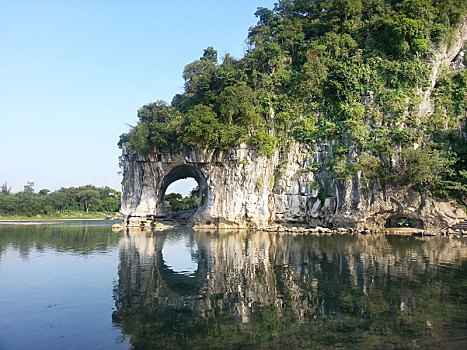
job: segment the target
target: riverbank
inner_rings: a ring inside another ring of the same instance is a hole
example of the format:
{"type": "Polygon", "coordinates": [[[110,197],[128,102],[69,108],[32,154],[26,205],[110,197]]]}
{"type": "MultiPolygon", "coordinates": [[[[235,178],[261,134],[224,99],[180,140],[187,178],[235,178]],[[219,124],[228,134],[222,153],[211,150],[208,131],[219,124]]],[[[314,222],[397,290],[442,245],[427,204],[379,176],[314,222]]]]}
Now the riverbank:
{"type": "Polygon", "coordinates": [[[0,216],[0,225],[10,224],[24,225],[47,224],[51,224],[71,222],[84,221],[102,221],[115,220],[119,219],[118,214],[110,212],[93,212],[89,213],[77,211],[68,211],[61,213],[56,213],[53,215],[38,215],[29,217],[25,216],[17,216],[13,215],[7,216],[0,216]]]}
{"type": "Polygon", "coordinates": [[[54,219],[46,220],[0,220],[0,225],[40,225],[61,224],[72,223],[103,222],[114,223],[116,219],[98,218],[93,219],[59,219],[52,220],[54,219]]]}
{"type": "Polygon", "coordinates": [[[135,225],[125,226],[120,222],[115,223],[112,228],[116,232],[125,230],[136,231],[162,231],[174,229],[181,227],[189,227],[197,231],[211,231],[222,232],[241,231],[245,230],[249,231],[270,232],[278,232],[286,234],[299,235],[322,235],[345,234],[356,235],[354,234],[368,235],[380,233],[392,235],[415,236],[467,236],[467,231],[463,229],[453,229],[449,228],[437,229],[424,229],[403,227],[395,228],[365,229],[342,228],[310,227],[296,226],[274,225],[263,227],[239,227],[227,226],[215,227],[212,225],[201,225],[189,226],[183,225],[173,222],[154,222],[150,225],[142,226],[135,225]]]}
{"type": "Polygon", "coordinates": [[[68,221],[91,220],[114,220],[119,219],[119,214],[114,212],[90,212],[71,210],[60,212],[56,212],[49,215],[36,215],[32,216],[14,215],[0,215],[0,224],[7,222],[16,222],[20,224],[27,224],[39,222],[42,223],[52,223],[55,221],[68,221]]]}

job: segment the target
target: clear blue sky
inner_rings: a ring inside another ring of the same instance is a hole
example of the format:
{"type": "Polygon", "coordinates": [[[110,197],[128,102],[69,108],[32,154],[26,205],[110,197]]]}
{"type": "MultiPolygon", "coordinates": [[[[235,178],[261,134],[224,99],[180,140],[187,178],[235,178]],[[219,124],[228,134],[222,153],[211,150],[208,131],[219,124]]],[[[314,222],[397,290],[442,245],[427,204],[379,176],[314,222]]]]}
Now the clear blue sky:
{"type": "Polygon", "coordinates": [[[274,1],[252,0],[221,1],[207,0],[100,1],[44,0],[0,0],[0,184],[6,181],[15,192],[21,190],[27,181],[35,181],[35,190],[46,188],[53,190],[63,187],[90,184],[120,188],[118,136],[136,122],[136,110],[144,104],[162,99],[170,102],[173,95],[183,90],[182,71],[185,65],[199,58],[206,47],[213,46],[221,57],[227,52],[238,58],[243,56],[248,28],[257,22],[254,13],[257,7],[273,7],[274,1]]]}

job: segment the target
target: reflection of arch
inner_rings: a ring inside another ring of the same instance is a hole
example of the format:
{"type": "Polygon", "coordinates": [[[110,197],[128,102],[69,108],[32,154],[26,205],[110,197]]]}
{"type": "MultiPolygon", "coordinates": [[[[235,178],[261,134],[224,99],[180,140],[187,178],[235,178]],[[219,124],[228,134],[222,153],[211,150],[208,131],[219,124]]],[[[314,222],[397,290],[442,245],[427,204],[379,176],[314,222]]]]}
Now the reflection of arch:
{"type": "Polygon", "coordinates": [[[179,296],[191,296],[200,294],[200,289],[205,285],[207,276],[209,269],[209,253],[195,240],[197,247],[197,263],[198,265],[196,270],[192,275],[188,276],[175,272],[165,264],[162,249],[168,234],[166,231],[165,233],[159,234],[156,243],[156,259],[155,266],[157,275],[159,276],[165,292],[170,294],[174,293],[179,296]]]}
{"type": "Polygon", "coordinates": [[[389,217],[386,221],[385,226],[387,228],[399,228],[403,227],[414,228],[420,228],[420,229],[424,228],[424,224],[422,220],[410,214],[406,214],[400,213],[389,217]]]}
{"type": "Polygon", "coordinates": [[[166,213],[165,205],[163,200],[167,189],[169,185],[178,180],[189,178],[194,178],[198,184],[199,192],[199,204],[198,209],[204,206],[206,202],[207,190],[207,181],[204,175],[201,170],[191,165],[186,164],[182,164],[174,167],[169,170],[163,177],[160,186],[158,202],[157,207],[159,213],[166,213]]]}
{"type": "Polygon", "coordinates": [[[168,230],[147,236],[140,233],[128,233],[123,239],[125,243],[121,245],[118,286],[114,291],[116,310],[111,317],[117,322],[124,320],[128,312],[142,306],[145,312],[151,312],[157,308],[193,309],[196,302],[207,286],[209,272],[213,267],[214,262],[209,246],[200,238],[198,233],[180,227],[177,231],[168,230]],[[196,262],[196,271],[188,276],[173,271],[165,262],[162,250],[164,246],[175,232],[175,238],[180,235],[189,236],[193,246],[197,245],[196,262]]]}

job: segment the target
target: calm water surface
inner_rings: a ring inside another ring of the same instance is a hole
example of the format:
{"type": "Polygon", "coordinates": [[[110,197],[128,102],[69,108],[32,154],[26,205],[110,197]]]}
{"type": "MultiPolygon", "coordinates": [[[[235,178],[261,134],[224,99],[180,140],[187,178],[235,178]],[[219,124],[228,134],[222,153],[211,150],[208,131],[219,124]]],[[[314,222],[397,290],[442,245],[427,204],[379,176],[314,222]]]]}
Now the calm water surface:
{"type": "Polygon", "coordinates": [[[130,232],[112,234],[110,225],[70,225],[0,226],[0,349],[272,349],[319,349],[342,348],[369,349],[397,349],[406,348],[461,349],[467,347],[467,240],[440,237],[424,238],[377,235],[292,236],[283,234],[234,232],[212,233],[183,229],[153,234],[130,232]]]}

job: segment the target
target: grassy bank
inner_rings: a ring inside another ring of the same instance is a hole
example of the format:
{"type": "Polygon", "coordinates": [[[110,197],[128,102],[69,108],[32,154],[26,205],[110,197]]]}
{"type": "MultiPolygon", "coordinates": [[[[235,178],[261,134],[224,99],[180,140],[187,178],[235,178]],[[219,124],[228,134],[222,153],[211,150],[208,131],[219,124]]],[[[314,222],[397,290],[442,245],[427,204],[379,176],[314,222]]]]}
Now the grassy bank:
{"type": "Polygon", "coordinates": [[[107,218],[116,218],[118,215],[118,213],[112,212],[88,212],[88,213],[81,211],[67,211],[63,212],[58,212],[48,215],[25,216],[9,215],[0,215],[0,221],[16,221],[20,220],[22,221],[45,220],[88,220],[92,219],[96,220],[101,219],[103,220],[107,218]]]}

